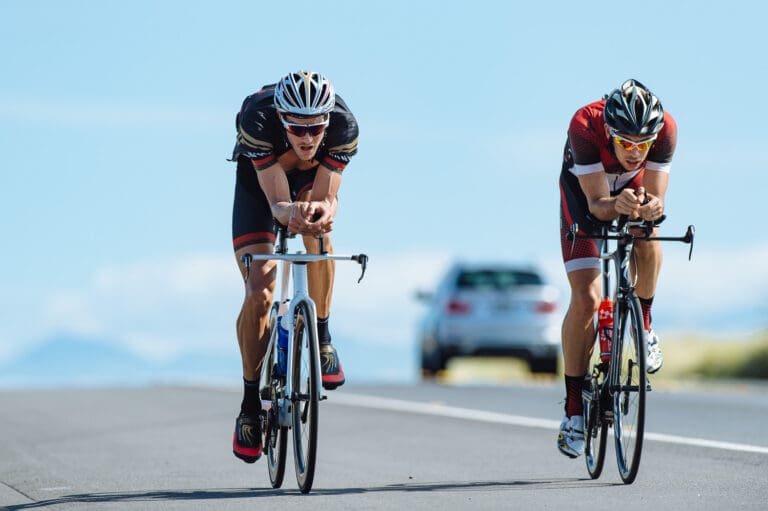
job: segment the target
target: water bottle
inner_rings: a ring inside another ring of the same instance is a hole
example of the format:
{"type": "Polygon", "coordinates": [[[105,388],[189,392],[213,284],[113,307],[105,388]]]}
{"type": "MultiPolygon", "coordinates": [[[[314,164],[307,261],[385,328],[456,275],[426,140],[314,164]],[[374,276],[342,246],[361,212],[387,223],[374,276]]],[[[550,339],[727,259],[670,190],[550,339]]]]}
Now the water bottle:
{"type": "Polygon", "coordinates": [[[613,318],[613,302],[609,297],[605,297],[601,302],[598,309],[598,329],[600,349],[600,357],[603,362],[610,361],[611,353],[613,330],[614,325],[613,318]]]}
{"type": "Polygon", "coordinates": [[[286,374],[288,338],[288,331],[283,327],[282,320],[283,316],[279,316],[277,319],[278,338],[277,336],[278,354],[277,374],[283,376],[286,374]]]}

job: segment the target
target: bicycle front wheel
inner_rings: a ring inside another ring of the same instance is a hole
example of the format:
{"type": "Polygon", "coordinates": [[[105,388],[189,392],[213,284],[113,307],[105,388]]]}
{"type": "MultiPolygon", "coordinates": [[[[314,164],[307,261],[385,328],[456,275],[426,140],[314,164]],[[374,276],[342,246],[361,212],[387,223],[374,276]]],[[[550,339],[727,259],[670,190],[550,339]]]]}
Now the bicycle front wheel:
{"type": "Polygon", "coordinates": [[[274,302],[269,318],[270,337],[269,348],[264,360],[262,370],[261,400],[269,403],[264,431],[264,449],[266,454],[269,477],[273,488],[278,488],[282,485],[286,461],[287,439],[287,426],[279,426],[279,399],[282,395],[285,377],[278,369],[277,323],[278,315],[278,304],[274,302]]]}
{"type": "Polygon", "coordinates": [[[308,493],[311,489],[313,481],[316,461],[318,429],[319,393],[318,341],[316,337],[316,330],[311,323],[314,319],[307,302],[301,302],[295,308],[293,368],[292,381],[293,388],[292,405],[292,424],[295,468],[298,485],[302,493],[308,493]]]}
{"type": "Polygon", "coordinates": [[[639,300],[632,295],[624,307],[618,306],[618,321],[615,320],[614,352],[612,362],[615,368],[613,386],[614,429],[615,447],[619,472],[624,483],[630,484],[635,480],[639,467],[643,443],[646,393],[647,388],[646,365],[646,333],[643,327],[643,322],[639,300]]]}

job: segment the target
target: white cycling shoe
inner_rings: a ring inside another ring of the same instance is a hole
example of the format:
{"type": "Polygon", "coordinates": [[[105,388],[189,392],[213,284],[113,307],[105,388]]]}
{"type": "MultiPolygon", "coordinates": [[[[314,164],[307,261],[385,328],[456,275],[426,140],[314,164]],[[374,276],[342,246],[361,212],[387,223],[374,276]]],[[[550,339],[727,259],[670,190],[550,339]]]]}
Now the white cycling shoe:
{"type": "Polygon", "coordinates": [[[561,453],[571,458],[575,458],[583,454],[585,448],[584,419],[582,415],[575,415],[570,418],[566,416],[562,420],[558,437],[557,445],[561,453]]]}
{"type": "Polygon", "coordinates": [[[646,358],[647,366],[647,372],[650,374],[656,373],[663,366],[663,357],[660,349],[658,336],[652,329],[646,333],[648,339],[647,348],[647,354],[646,358]]]}

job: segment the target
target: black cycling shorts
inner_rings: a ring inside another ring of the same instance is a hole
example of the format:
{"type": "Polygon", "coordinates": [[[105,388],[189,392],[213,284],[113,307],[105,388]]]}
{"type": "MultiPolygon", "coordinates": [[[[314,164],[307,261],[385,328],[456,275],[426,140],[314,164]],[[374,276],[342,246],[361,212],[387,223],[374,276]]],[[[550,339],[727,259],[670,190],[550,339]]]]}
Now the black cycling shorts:
{"type": "MultiPolygon", "coordinates": [[[[233,208],[232,229],[233,245],[235,251],[246,246],[259,243],[274,243],[276,230],[275,223],[268,201],[258,181],[256,172],[250,159],[244,156],[239,156],[237,163],[237,170],[233,208]]],[[[305,192],[311,190],[317,170],[316,166],[307,170],[293,170],[286,172],[292,201],[305,192]]]]}

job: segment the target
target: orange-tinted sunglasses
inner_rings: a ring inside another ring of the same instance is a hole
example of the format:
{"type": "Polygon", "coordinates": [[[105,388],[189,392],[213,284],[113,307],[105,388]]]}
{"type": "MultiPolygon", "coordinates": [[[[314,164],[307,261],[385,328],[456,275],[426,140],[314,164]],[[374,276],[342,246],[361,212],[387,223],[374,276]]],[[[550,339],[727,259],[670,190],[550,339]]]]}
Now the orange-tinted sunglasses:
{"type": "Polygon", "coordinates": [[[657,137],[654,135],[653,137],[639,141],[631,140],[621,136],[614,130],[610,130],[610,133],[615,144],[620,146],[626,151],[630,151],[636,147],[641,152],[648,150],[655,141],[657,137]]]}

